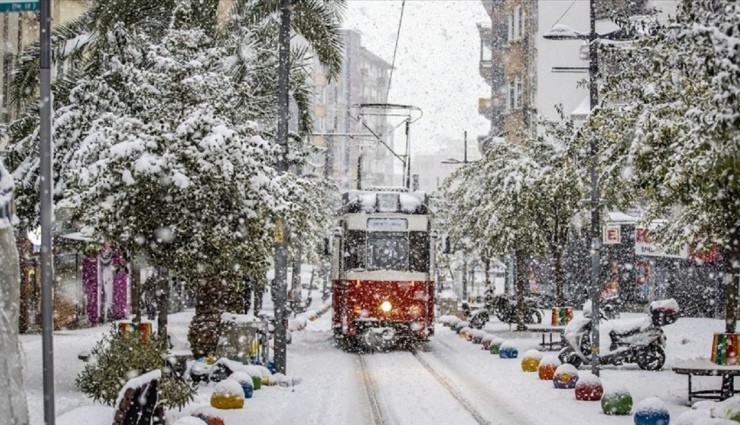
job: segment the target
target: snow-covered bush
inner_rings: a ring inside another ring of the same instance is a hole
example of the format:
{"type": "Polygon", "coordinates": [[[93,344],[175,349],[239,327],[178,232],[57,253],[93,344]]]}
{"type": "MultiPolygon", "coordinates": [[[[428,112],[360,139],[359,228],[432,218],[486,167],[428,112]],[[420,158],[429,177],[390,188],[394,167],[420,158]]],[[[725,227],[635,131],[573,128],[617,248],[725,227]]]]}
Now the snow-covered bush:
{"type": "Polygon", "coordinates": [[[75,381],[75,385],[85,394],[108,405],[113,405],[120,391],[128,380],[143,373],[157,369],[162,370],[162,378],[159,384],[160,403],[167,408],[180,408],[194,399],[195,389],[174,375],[164,360],[165,342],[156,336],[146,342],[135,333],[127,335],[120,333],[117,328],[113,327],[110,332],[101,339],[92,350],[94,360],[88,363],[75,381]]]}

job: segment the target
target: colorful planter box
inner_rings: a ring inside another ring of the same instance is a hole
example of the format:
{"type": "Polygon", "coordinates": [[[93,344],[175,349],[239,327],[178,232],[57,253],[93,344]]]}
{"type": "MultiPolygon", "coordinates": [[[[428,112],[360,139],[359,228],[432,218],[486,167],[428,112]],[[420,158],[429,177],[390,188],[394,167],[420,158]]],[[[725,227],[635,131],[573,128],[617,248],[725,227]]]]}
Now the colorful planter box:
{"type": "Polygon", "coordinates": [[[734,365],[738,364],[737,358],[738,356],[738,333],[726,334],[728,333],[722,333],[718,334],[714,334],[712,346],[711,361],[719,365],[734,365]]]}
{"type": "Polygon", "coordinates": [[[634,421],[635,425],[668,425],[670,422],[670,416],[666,407],[662,400],[656,397],[650,397],[641,401],[635,408],[634,421]]]}
{"type": "Polygon", "coordinates": [[[577,369],[573,365],[569,364],[563,364],[556,369],[553,379],[553,384],[555,388],[562,389],[574,389],[579,378],[577,369]]]}
{"type": "Polygon", "coordinates": [[[618,390],[612,390],[604,393],[601,399],[601,405],[603,412],[607,415],[628,415],[631,411],[633,404],[633,400],[629,392],[625,389],[620,389],[618,390]]]}
{"type": "Polygon", "coordinates": [[[544,380],[552,380],[558,367],[561,365],[561,361],[555,356],[549,355],[551,356],[546,356],[539,362],[538,369],[538,373],[539,379],[544,380]]]}
{"type": "Polygon", "coordinates": [[[600,379],[591,373],[585,373],[580,375],[575,386],[575,394],[576,400],[585,401],[599,401],[602,397],[604,391],[600,379]]]}
{"type": "Polygon", "coordinates": [[[498,353],[500,358],[505,359],[513,359],[518,357],[518,352],[517,348],[510,345],[502,344],[500,348],[498,353]]]}
{"type": "Polygon", "coordinates": [[[522,358],[521,367],[524,372],[537,372],[538,370],[539,364],[542,358],[542,354],[537,350],[530,350],[525,352],[522,358]]]}
{"type": "Polygon", "coordinates": [[[553,307],[551,317],[551,326],[564,326],[568,324],[573,317],[573,311],[572,307],[553,307]]]}

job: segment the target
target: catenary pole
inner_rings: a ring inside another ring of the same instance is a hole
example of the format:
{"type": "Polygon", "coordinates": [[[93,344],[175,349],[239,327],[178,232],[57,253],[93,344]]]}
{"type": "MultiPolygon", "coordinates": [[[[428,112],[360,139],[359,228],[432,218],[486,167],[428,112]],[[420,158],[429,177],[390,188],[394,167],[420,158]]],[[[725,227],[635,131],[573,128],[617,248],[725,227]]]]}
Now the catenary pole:
{"type": "Polygon", "coordinates": [[[42,346],[44,409],[45,425],[55,425],[54,389],[53,340],[52,334],[53,328],[53,301],[52,297],[53,273],[52,223],[53,217],[52,190],[52,154],[51,131],[51,114],[53,101],[50,88],[51,80],[50,68],[51,60],[51,0],[41,0],[39,4],[40,8],[39,34],[40,40],[40,59],[39,63],[40,81],[40,189],[41,251],[40,257],[41,261],[42,346]]]}
{"type": "MultiPolygon", "coordinates": [[[[272,285],[275,319],[274,348],[274,364],[277,371],[286,374],[287,338],[286,292],[287,286],[287,261],[284,236],[286,232],[286,226],[284,220],[280,220],[276,223],[275,252],[275,274],[272,285]]],[[[287,156],[288,152],[288,119],[289,105],[288,100],[290,36],[291,5],[290,0],[281,0],[280,7],[279,49],[278,72],[278,142],[282,149],[278,157],[277,166],[278,174],[285,174],[288,170],[287,156]]]]}
{"type": "MultiPolygon", "coordinates": [[[[591,198],[590,202],[591,212],[591,284],[592,318],[592,332],[591,339],[592,345],[591,362],[593,375],[599,376],[600,333],[599,329],[600,313],[599,292],[600,258],[599,253],[601,244],[600,229],[600,209],[599,200],[600,196],[599,185],[596,167],[596,161],[598,150],[596,139],[591,136],[590,145],[590,154],[592,162],[590,168],[591,198]]],[[[598,62],[596,44],[597,36],[595,28],[595,19],[594,0],[589,0],[590,27],[589,36],[589,90],[591,115],[598,102],[597,79],[598,62]]]]}

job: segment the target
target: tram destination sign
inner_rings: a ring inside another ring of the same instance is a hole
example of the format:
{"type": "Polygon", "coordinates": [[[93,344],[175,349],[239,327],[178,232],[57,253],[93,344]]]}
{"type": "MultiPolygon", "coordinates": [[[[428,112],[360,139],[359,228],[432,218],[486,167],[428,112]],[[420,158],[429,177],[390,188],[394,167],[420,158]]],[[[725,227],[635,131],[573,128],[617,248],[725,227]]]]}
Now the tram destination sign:
{"type": "Polygon", "coordinates": [[[40,0],[28,0],[24,1],[10,0],[0,0],[0,13],[15,12],[21,12],[38,11],[40,7],[40,0]]]}

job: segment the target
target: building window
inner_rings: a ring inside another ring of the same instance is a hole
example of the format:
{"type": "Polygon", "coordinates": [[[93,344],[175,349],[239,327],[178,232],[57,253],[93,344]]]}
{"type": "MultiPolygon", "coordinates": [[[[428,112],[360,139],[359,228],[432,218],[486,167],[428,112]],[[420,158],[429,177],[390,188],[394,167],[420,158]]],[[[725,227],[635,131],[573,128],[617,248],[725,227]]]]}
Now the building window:
{"type": "Polygon", "coordinates": [[[515,80],[516,90],[516,108],[519,109],[523,107],[523,86],[522,79],[520,76],[516,76],[515,80]]]}
{"type": "Polygon", "coordinates": [[[514,27],[514,17],[511,13],[508,17],[508,39],[507,37],[508,42],[510,42],[514,41],[514,34],[515,36],[514,27]]]}
{"type": "Polygon", "coordinates": [[[517,6],[515,10],[516,28],[516,35],[517,39],[522,39],[525,32],[525,14],[524,10],[522,6],[517,6]]]}
{"type": "Polygon", "coordinates": [[[512,110],[516,109],[516,88],[515,81],[511,80],[513,81],[509,81],[509,109],[512,110]]]}

